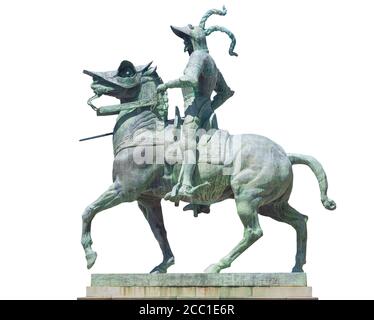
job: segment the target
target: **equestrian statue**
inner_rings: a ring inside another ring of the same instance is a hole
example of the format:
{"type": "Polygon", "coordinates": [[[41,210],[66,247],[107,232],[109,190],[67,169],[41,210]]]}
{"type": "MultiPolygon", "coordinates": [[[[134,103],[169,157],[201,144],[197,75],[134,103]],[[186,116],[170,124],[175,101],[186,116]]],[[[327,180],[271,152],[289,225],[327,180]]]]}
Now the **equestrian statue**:
{"type": "Polygon", "coordinates": [[[151,63],[135,66],[131,61],[123,60],[116,71],[96,72],[84,70],[93,80],[91,87],[95,95],[87,101],[99,116],[118,115],[113,132],[113,146],[114,158],[112,175],[113,183],[92,203],[85,210],[82,216],[82,245],[84,249],[88,268],[93,267],[98,254],[92,249],[91,224],[97,213],[125,202],[137,202],[162,250],[163,260],[150,273],[166,273],[168,268],[174,264],[174,256],[169,244],[164,224],[161,203],[162,198],[178,205],[180,201],[188,203],[184,210],[193,210],[194,216],[211,211],[209,205],[228,199],[235,199],[237,212],[244,228],[243,238],[228,254],[204,271],[217,274],[223,269],[230,267],[233,261],[263,235],[259,220],[260,214],[291,225],[297,232],[297,250],[293,272],[303,272],[303,266],[306,262],[307,230],[307,217],[288,204],[293,182],[292,165],[302,164],[310,167],[318,181],[322,204],[327,210],[334,210],[337,204],[327,196],[327,177],[320,163],[311,156],[287,153],[277,144],[265,137],[252,134],[230,135],[226,130],[219,130],[215,110],[234,94],[209,52],[206,39],[211,33],[218,31],[225,33],[231,40],[228,54],[235,56],[236,39],[232,32],[221,26],[206,27],[206,21],[212,15],[225,15],[227,11],[224,6],[222,10],[212,9],[205,14],[197,26],[171,27],[172,31],[184,41],[184,49],[190,56],[183,74],[177,79],[164,83],[151,63]],[[168,102],[167,89],[181,88],[184,101],[184,119],[176,107],[174,119],[168,119],[168,102]],[[97,107],[92,102],[104,94],[119,99],[119,104],[97,107]]]}

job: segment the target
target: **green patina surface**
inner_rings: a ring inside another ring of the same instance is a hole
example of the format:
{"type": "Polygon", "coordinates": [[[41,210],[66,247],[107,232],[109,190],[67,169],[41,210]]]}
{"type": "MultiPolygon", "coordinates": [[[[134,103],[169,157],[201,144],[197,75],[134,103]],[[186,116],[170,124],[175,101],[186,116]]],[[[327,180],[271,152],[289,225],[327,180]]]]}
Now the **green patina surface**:
{"type": "MultiPolygon", "coordinates": [[[[98,198],[87,207],[83,214],[81,243],[85,251],[88,269],[94,265],[98,254],[92,249],[91,224],[96,214],[125,202],[137,201],[140,210],[146,219],[163,253],[163,260],[150,273],[166,273],[168,268],[174,264],[174,256],[169,244],[163,219],[161,199],[170,200],[178,206],[180,201],[188,203],[187,209],[193,209],[195,217],[201,212],[209,213],[209,205],[228,199],[234,199],[237,212],[243,225],[243,237],[227,255],[204,270],[208,273],[217,273],[230,266],[237,258],[263,235],[258,215],[270,217],[277,221],[287,223],[296,231],[297,248],[293,272],[302,272],[306,259],[307,235],[307,217],[296,210],[288,203],[293,185],[293,166],[300,164],[308,166],[317,178],[321,202],[326,209],[335,210],[335,202],[327,196],[327,177],[321,164],[311,156],[287,153],[276,143],[265,137],[253,134],[230,135],[227,131],[219,130],[214,111],[234,94],[218,68],[208,49],[206,37],[216,30],[230,36],[231,42],[228,54],[235,56],[236,39],[231,31],[220,26],[206,27],[207,19],[212,15],[226,15],[226,8],[220,10],[212,9],[205,14],[197,26],[172,27],[173,32],[184,41],[184,46],[189,58],[183,74],[178,78],[164,83],[151,63],[137,66],[126,60],[122,61],[117,70],[105,72],[83,71],[93,78],[92,88],[95,94],[88,102],[98,115],[118,115],[113,133],[113,143],[114,157],[112,174],[113,182],[98,198]],[[177,111],[174,119],[169,119],[167,89],[178,88],[183,92],[185,115],[183,120],[177,111]],[[98,108],[91,101],[103,95],[119,98],[120,104],[98,108]],[[144,155],[152,155],[150,161],[137,162],[144,155]],[[202,136],[198,135],[202,129],[211,130],[202,136]],[[140,144],[138,137],[145,138],[149,142],[140,144]],[[180,151],[166,154],[164,149],[180,151]],[[166,137],[161,142],[158,137],[166,137]],[[217,154],[217,150],[224,151],[217,154]]],[[[240,109],[234,108],[240,118],[240,109]]]]}

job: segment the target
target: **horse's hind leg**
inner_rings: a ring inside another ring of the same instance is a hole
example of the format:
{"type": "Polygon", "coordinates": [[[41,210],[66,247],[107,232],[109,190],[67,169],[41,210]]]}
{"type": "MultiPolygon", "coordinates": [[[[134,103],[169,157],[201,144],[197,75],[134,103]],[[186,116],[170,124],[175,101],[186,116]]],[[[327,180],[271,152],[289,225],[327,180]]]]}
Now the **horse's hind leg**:
{"type": "Polygon", "coordinates": [[[307,236],[307,223],[308,217],[300,213],[295,209],[291,207],[288,203],[284,202],[285,203],[276,204],[267,206],[260,208],[260,213],[270,217],[278,221],[286,223],[290,225],[295,229],[297,236],[297,250],[295,260],[295,265],[292,270],[292,272],[303,272],[303,266],[306,262],[307,236]]]}
{"type": "Polygon", "coordinates": [[[171,250],[167,237],[167,233],[164,224],[162,210],[161,206],[160,199],[139,199],[138,204],[148,222],[155,237],[158,242],[163,254],[163,261],[149,273],[166,273],[168,268],[175,263],[174,256],[171,250]]]}
{"type": "Polygon", "coordinates": [[[297,238],[297,251],[295,259],[295,265],[292,270],[292,272],[303,272],[303,266],[306,262],[307,235],[307,223],[308,217],[300,213],[292,207],[287,203],[282,208],[281,219],[286,223],[292,226],[296,230],[297,238]]]}
{"type": "Polygon", "coordinates": [[[238,213],[244,227],[244,234],[242,240],[234,248],[229,254],[220,260],[217,264],[213,264],[205,270],[205,272],[216,273],[220,272],[222,269],[230,267],[232,262],[238,257],[249,247],[263,235],[263,233],[259,223],[257,210],[258,204],[258,192],[255,190],[251,190],[254,192],[249,195],[245,192],[238,195],[235,195],[235,199],[238,213]]]}
{"type": "Polygon", "coordinates": [[[93,266],[95,262],[97,257],[97,252],[93,251],[91,247],[93,242],[91,238],[91,223],[96,214],[102,211],[117,205],[123,202],[121,187],[119,183],[115,182],[94,202],[87,207],[84,212],[82,216],[82,235],[81,242],[83,247],[85,251],[87,263],[87,268],[89,269],[93,266]]]}

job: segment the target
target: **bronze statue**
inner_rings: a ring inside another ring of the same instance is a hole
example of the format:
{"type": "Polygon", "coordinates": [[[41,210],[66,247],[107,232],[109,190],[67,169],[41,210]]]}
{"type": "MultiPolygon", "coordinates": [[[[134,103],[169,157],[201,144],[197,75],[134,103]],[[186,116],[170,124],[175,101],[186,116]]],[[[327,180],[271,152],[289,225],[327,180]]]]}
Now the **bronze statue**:
{"type": "Polygon", "coordinates": [[[175,81],[164,83],[151,63],[141,66],[134,66],[130,61],[123,61],[117,70],[103,73],[83,71],[93,78],[92,90],[96,93],[87,103],[100,115],[118,115],[113,133],[113,182],[99,198],[87,207],[82,217],[82,245],[85,251],[88,269],[94,265],[98,254],[92,250],[91,223],[96,214],[124,202],[137,201],[159,244],[163,254],[163,261],[153,269],[151,273],[165,273],[174,262],[174,257],[168,241],[162,215],[161,200],[165,197],[176,203],[182,201],[192,204],[195,216],[209,205],[228,199],[235,199],[237,211],[243,226],[244,232],[242,240],[221,260],[207,268],[206,272],[217,273],[230,266],[234,260],[263,235],[257,215],[264,215],[293,226],[297,234],[297,251],[293,272],[302,272],[306,259],[307,229],[307,217],[291,207],[288,203],[292,189],[293,178],[292,165],[303,164],[311,168],[318,180],[323,207],[333,211],[336,207],[335,202],[327,197],[327,177],[320,163],[312,157],[298,154],[288,154],[277,144],[267,138],[253,134],[231,135],[226,131],[217,129],[214,110],[233,94],[208,52],[205,37],[213,31],[222,31],[228,34],[232,40],[229,53],[234,55],[235,39],[231,32],[221,27],[205,28],[205,21],[213,13],[224,15],[226,10],[209,10],[198,26],[181,28],[172,27],[173,31],[184,39],[186,49],[191,55],[184,75],[175,81]],[[183,89],[186,112],[182,131],[180,127],[183,121],[177,109],[175,119],[168,120],[168,101],[165,89],[177,87],[183,89]],[[102,95],[109,95],[120,99],[120,104],[97,108],[92,101],[102,95]],[[185,161],[186,153],[198,154],[195,164],[185,161]],[[211,102],[210,96],[214,90],[217,94],[211,102]]]}

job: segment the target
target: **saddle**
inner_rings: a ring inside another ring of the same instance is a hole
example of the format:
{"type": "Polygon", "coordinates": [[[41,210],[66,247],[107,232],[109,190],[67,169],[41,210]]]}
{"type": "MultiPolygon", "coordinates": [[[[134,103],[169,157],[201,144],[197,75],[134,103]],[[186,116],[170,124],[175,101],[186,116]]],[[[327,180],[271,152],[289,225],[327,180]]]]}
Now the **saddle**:
{"type": "MultiPolygon", "coordinates": [[[[175,118],[171,119],[166,122],[156,122],[156,127],[150,130],[146,128],[132,132],[131,136],[126,139],[115,148],[114,153],[116,157],[122,150],[133,148],[140,148],[137,153],[141,153],[150,155],[150,161],[165,165],[165,176],[171,175],[174,165],[183,163],[183,151],[180,144],[182,131],[183,119],[180,114],[178,107],[175,108],[175,118]]],[[[224,165],[231,158],[229,144],[230,136],[227,131],[218,129],[217,119],[214,112],[209,119],[203,125],[202,130],[199,130],[197,138],[197,165],[203,164],[224,165]]]]}

